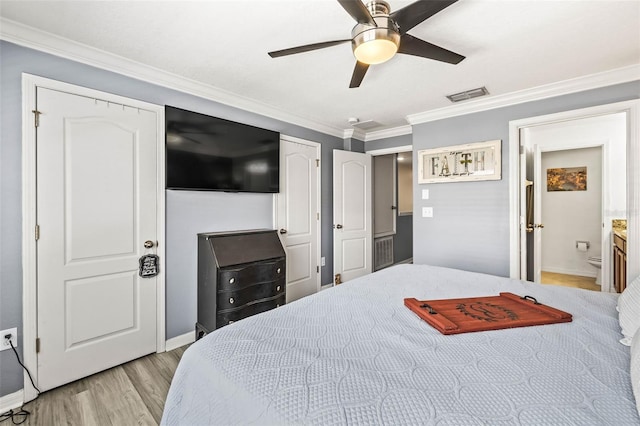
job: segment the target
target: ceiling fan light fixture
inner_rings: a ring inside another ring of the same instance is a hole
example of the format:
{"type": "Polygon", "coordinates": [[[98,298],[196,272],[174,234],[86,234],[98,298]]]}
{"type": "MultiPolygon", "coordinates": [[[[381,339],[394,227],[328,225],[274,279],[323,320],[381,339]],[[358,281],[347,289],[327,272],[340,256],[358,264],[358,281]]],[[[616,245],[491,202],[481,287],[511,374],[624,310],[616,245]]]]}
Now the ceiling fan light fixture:
{"type": "Polygon", "coordinates": [[[397,52],[399,45],[392,40],[384,38],[375,39],[363,42],[355,46],[353,50],[355,56],[358,61],[369,65],[382,63],[387,61],[393,57],[397,52]]]}
{"type": "Polygon", "coordinates": [[[352,47],[354,55],[358,61],[368,65],[379,64],[387,61],[393,57],[397,52],[400,44],[400,35],[394,22],[387,16],[381,16],[374,16],[377,26],[372,26],[368,24],[359,24],[354,27],[352,31],[352,47]]]}

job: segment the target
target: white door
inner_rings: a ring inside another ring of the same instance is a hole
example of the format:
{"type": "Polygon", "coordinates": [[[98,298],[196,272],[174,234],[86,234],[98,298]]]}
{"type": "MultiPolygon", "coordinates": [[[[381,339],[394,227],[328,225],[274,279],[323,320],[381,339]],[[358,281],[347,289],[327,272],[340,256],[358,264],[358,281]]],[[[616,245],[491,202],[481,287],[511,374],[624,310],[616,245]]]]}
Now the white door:
{"type": "Polygon", "coordinates": [[[280,192],[277,197],[277,225],[287,257],[287,303],[317,292],[320,287],[319,250],[320,219],[319,210],[319,172],[320,145],[315,143],[303,141],[295,141],[283,139],[281,143],[280,162],[281,166],[280,181],[280,192]]]}
{"type": "Polygon", "coordinates": [[[372,272],[372,199],[371,184],[372,178],[371,155],[339,150],[333,150],[333,193],[334,215],[334,275],[340,274],[340,281],[344,282],[372,272]]]}
{"type": "Polygon", "coordinates": [[[157,172],[156,143],[157,115],[153,112],[53,90],[37,88],[37,103],[40,122],[37,131],[37,217],[40,235],[37,245],[37,329],[40,346],[38,355],[38,385],[41,390],[46,390],[156,351],[156,278],[140,278],[139,273],[139,257],[152,251],[144,247],[145,240],[156,243],[157,233],[156,214],[157,172]]]}
{"type": "Polygon", "coordinates": [[[533,198],[533,181],[527,179],[527,151],[528,147],[526,147],[522,130],[519,133],[520,152],[519,157],[520,168],[519,181],[520,200],[519,213],[520,245],[520,280],[528,280],[527,268],[527,264],[529,256],[527,243],[528,239],[528,235],[533,229],[529,222],[532,221],[533,217],[529,210],[535,201],[533,198]]]}
{"type": "Polygon", "coordinates": [[[542,159],[540,146],[535,145],[533,151],[534,178],[533,189],[534,208],[533,209],[533,266],[533,281],[537,283],[541,283],[542,255],[542,234],[544,231],[544,225],[542,221],[542,202],[541,191],[546,182],[542,180],[542,176],[541,163],[542,159]]]}

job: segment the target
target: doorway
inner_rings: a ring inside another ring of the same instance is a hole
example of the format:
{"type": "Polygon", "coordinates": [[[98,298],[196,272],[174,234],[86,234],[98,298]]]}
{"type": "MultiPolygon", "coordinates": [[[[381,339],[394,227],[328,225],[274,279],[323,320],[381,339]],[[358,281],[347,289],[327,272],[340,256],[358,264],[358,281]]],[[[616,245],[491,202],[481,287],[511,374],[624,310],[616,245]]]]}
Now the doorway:
{"type": "Polygon", "coordinates": [[[595,258],[601,257],[601,287],[605,292],[610,290],[611,241],[612,219],[626,219],[626,115],[621,113],[615,113],[564,121],[532,127],[522,130],[521,142],[524,148],[526,165],[526,180],[533,183],[533,221],[527,224],[532,231],[528,233],[528,249],[521,254],[526,258],[528,280],[540,283],[544,260],[552,272],[578,276],[587,274],[595,258]],[[572,178],[582,177],[580,185],[571,182],[572,178]],[[549,224],[545,219],[552,220],[549,224]]]}
{"type": "Polygon", "coordinates": [[[379,270],[397,263],[412,263],[413,235],[413,180],[412,151],[405,151],[400,153],[386,154],[373,156],[373,175],[374,209],[373,213],[374,227],[374,270],[379,270]]]}
{"type": "MultiPolygon", "coordinates": [[[[542,151],[540,164],[542,181],[540,195],[541,220],[544,225],[541,235],[540,283],[575,287],[601,292],[602,233],[603,179],[603,146],[566,150],[542,151]]],[[[532,252],[529,256],[532,264],[532,252]]]]}
{"type": "MultiPolygon", "coordinates": [[[[512,278],[527,279],[527,252],[533,249],[527,242],[533,240],[534,251],[540,248],[539,239],[543,231],[540,208],[533,208],[534,217],[532,221],[527,220],[526,185],[533,172],[532,167],[534,155],[543,151],[540,146],[536,147],[534,143],[527,143],[527,135],[534,129],[572,127],[581,124],[581,120],[601,118],[605,119],[617,116],[624,118],[623,135],[623,142],[618,144],[611,143],[609,137],[592,137],[589,143],[578,144],[556,139],[555,143],[558,150],[601,145],[603,149],[603,179],[602,236],[601,251],[603,259],[602,263],[603,291],[611,291],[611,238],[612,220],[626,216],[626,210],[635,211],[640,201],[640,186],[637,181],[639,172],[632,165],[630,159],[640,154],[640,101],[630,101],[537,117],[510,122],[510,244],[510,269],[512,278]],[[626,167],[626,185],[615,185],[615,167],[626,167]],[[619,208],[615,197],[609,196],[615,192],[620,193],[626,207],[619,208]],[[622,151],[623,159],[614,162],[616,150],[622,151]]],[[[636,215],[627,216],[628,249],[636,253],[639,249],[638,239],[640,238],[638,227],[640,218],[636,215]]],[[[628,276],[633,277],[640,273],[640,268],[627,263],[628,276]]],[[[534,255],[534,261],[541,258],[534,255]]]]}

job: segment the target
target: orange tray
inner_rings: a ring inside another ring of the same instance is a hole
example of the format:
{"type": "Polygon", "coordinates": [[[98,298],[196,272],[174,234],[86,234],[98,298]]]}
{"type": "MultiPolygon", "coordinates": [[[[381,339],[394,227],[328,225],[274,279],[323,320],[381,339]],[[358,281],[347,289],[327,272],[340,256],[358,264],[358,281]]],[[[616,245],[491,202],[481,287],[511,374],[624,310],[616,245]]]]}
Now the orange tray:
{"type": "Polygon", "coordinates": [[[445,335],[472,332],[568,322],[572,322],[572,314],[539,303],[531,296],[522,297],[512,293],[504,292],[497,296],[419,301],[414,298],[405,298],[403,304],[432,326],[445,335]]]}

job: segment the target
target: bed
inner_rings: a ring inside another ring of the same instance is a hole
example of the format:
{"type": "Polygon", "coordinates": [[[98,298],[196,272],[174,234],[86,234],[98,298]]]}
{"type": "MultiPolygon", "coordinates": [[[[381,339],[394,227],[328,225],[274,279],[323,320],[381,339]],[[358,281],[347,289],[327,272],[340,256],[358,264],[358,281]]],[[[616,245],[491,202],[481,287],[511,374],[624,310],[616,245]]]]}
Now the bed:
{"type": "Polygon", "coordinates": [[[616,295],[533,283],[439,267],[420,265],[398,265],[320,292],[281,307],[223,327],[194,343],[184,354],[174,376],[166,402],[162,425],[302,424],[337,425],[349,424],[520,425],[640,425],[630,372],[630,348],[621,344],[616,295]],[[497,295],[504,291],[532,296],[542,303],[571,313],[574,321],[567,323],[443,336],[403,305],[404,298],[439,299],[497,295]]]}

